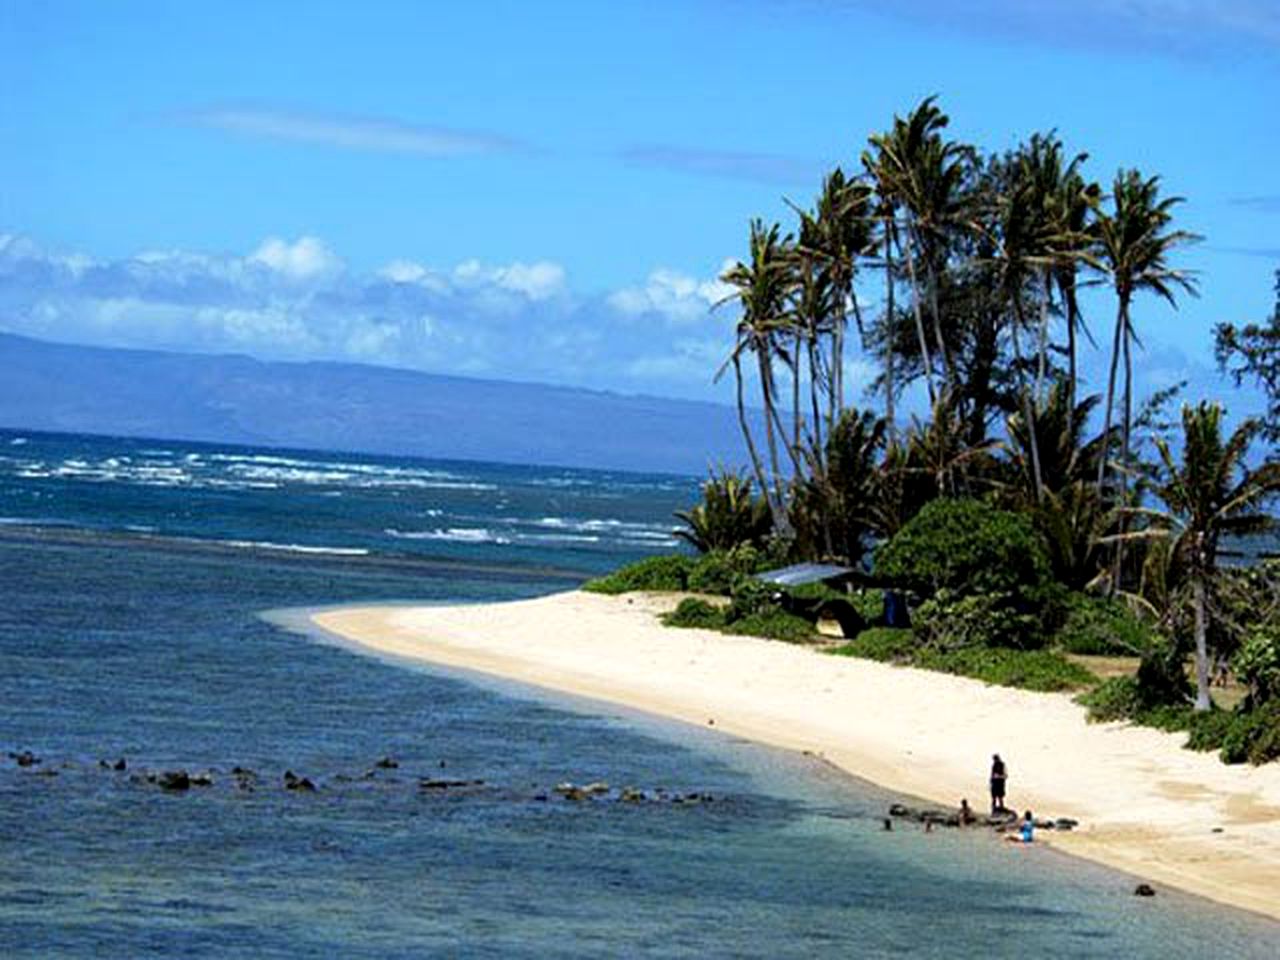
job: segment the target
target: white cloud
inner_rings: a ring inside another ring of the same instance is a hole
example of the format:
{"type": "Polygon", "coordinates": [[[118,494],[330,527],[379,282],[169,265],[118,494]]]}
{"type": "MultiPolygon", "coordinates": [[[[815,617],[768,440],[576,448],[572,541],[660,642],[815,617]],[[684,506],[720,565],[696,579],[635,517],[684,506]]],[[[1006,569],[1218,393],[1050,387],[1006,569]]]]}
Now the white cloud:
{"type": "MultiPolygon", "coordinates": [[[[610,295],[608,303],[620,312],[632,316],[655,313],[678,323],[688,323],[705,320],[713,307],[732,293],[732,288],[718,279],[700,280],[673,270],[660,268],[651,273],[643,286],[624,288],[610,295]]],[[[725,262],[726,269],[732,262],[725,262]]]]}
{"type": "Polygon", "coordinates": [[[474,258],[461,263],[454,269],[452,277],[455,283],[461,287],[471,289],[492,285],[504,290],[519,294],[532,301],[545,300],[566,293],[566,275],[562,266],[549,261],[540,261],[528,264],[517,261],[505,266],[489,267],[474,258]]]}
{"type": "Polygon", "coordinates": [[[156,249],[112,261],[50,252],[21,237],[0,234],[0,329],[42,338],[101,345],[252,354],[263,359],[359,361],[440,372],[670,395],[708,397],[710,380],[733,335],[729,316],[705,324],[707,308],[721,295],[718,281],[693,278],[671,270],[656,270],[643,284],[611,294],[584,296],[571,290],[564,267],[552,261],[531,259],[498,265],[469,259],[452,267],[431,266],[400,257],[367,274],[347,269],[339,255],[317,237],[268,238],[244,255],[156,249]]]}
{"type": "Polygon", "coordinates": [[[311,236],[302,236],[292,244],[275,237],[269,238],[251,255],[250,260],[264,265],[294,280],[301,281],[317,279],[341,272],[344,266],[343,262],[318,239],[311,236]]]}
{"type": "Polygon", "coordinates": [[[350,150],[399,153],[438,157],[504,152],[517,149],[520,145],[512,139],[495,134],[404,122],[392,119],[311,113],[260,106],[216,106],[187,112],[177,118],[180,122],[217,129],[246,136],[320,145],[350,150]]]}

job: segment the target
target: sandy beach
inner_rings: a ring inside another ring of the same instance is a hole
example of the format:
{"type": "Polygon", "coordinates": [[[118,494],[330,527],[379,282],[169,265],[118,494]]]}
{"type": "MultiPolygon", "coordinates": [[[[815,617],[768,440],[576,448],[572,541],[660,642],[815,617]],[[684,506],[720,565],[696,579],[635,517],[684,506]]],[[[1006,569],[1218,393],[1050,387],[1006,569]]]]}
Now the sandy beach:
{"type": "Polygon", "coordinates": [[[656,616],[674,604],[673,598],[635,594],[616,598],[572,591],[528,601],[466,606],[344,608],[321,612],[312,618],[320,627],[372,652],[461,668],[620,704],[786,748],[814,751],[853,775],[952,808],[965,796],[980,813],[988,803],[986,775],[992,753],[999,751],[1009,765],[1009,807],[1080,820],[1077,832],[1048,834],[1046,841],[1069,852],[1121,869],[1153,884],[1165,884],[1280,919],[1280,767],[1223,766],[1215,757],[1181,749],[1182,735],[1117,724],[1092,725],[1067,695],[1024,692],[945,675],[823,654],[811,649],[759,639],[662,627],[656,616]]]}

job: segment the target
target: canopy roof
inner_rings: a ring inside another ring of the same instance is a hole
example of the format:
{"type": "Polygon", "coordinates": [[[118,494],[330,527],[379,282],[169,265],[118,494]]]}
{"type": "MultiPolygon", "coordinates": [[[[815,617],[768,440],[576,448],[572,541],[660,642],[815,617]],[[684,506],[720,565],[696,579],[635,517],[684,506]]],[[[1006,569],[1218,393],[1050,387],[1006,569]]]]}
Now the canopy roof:
{"type": "Polygon", "coordinates": [[[759,580],[784,586],[798,586],[811,583],[844,579],[860,575],[854,568],[828,564],[803,563],[763,572],[756,575],[759,580]]]}

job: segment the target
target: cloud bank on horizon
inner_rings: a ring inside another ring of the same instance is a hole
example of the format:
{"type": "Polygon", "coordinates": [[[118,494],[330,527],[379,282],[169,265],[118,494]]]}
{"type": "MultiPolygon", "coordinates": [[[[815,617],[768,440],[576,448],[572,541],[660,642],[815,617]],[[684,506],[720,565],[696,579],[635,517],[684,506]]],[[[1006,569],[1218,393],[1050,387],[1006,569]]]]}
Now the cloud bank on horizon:
{"type": "Polygon", "coordinates": [[[655,270],[642,282],[597,295],[575,294],[561,265],[548,261],[487,264],[471,258],[445,270],[405,259],[393,259],[373,273],[356,273],[319,237],[268,238],[248,254],[213,254],[176,250],[143,252],[121,260],[100,260],[84,254],[48,251],[24,236],[0,235],[0,329],[43,339],[108,346],[207,352],[241,352],[268,359],[352,361],[495,379],[534,381],[701,398],[732,340],[733,313],[712,315],[712,309],[730,290],[716,278],[694,278],[672,270],[655,270]]]}

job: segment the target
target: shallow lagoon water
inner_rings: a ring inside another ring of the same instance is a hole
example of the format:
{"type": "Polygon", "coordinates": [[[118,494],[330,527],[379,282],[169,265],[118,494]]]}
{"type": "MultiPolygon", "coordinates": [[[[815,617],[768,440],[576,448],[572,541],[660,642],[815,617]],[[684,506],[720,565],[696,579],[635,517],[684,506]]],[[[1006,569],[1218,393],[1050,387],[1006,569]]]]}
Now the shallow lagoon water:
{"type": "MultiPolygon", "coordinates": [[[[564,571],[583,565],[573,555],[541,553],[526,570],[509,551],[487,565],[383,564],[374,558],[229,549],[112,534],[52,535],[20,528],[0,536],[0,752],[30,749],[45,759],[35,768],[0,761],[0,955],[18,957],[261,956],[969,956],[1270,956],[1279,928],[1274,923],[1167,890],[1152,901],[1131,897],[1134,879],[1039,848],[1006,847],[982,832],[880,830],[880,816],[894,796],[831,770],[821,761],[595,703],[451,672],[397,666],[277,627],[259,615],[278,607],[341,602],[501,600],[565,588],[564,571]],[[564,779],[712,795],[704,804],[567,802],[547,792],[564,779]],[[169,795],[129,774],[178,767],[214,770],[214,786],[169,795]],[[472,789],[422,790],[419,777],[484,780],[472,789]],[[287,768],[316,781],[316,793],[287,792],[279,780],[287,768]],[[240,791],[229,771],[238,764],[260,773],[256,790],[240,791]],[[97,764],[124,756],[131,769],[119,773],[97,764]],[[372,768],[387,754],[400,762],[396,769],[372,768]]],[[[286,511],[267,530],[266,512],[258,520],[271,539],[295,534],[286,511]]]]}

